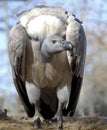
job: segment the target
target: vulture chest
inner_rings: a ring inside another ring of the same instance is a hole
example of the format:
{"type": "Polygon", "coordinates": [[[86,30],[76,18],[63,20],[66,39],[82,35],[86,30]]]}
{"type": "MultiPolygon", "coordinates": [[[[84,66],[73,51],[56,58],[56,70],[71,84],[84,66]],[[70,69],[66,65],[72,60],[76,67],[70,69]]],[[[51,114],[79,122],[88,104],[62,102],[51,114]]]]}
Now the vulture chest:
{"type": "Polygon", "coordinates": [[[71,72],[69,68],[69,65],[67,59],[66,52],[62,52],[64,53],[57,54],[54,58],[52,62],[48,63],[43,63],[39,61],[37,61],[37,62],[33,64],[32,69],[32,75],[33,81],[37,84],[42,88],[47,87],[52,87],[50,88],[58,87],[58,86],[62,87],[66,85],[70,82],[70,78],[71,72]]]}
{"type": "Polygon", "coordinates": [[[66,52],[63,52],[56,55],[55,56],[53,59],[53,61],[49,63],[44,63],[39,60],[39,48],[37,46],[39,43],[34,44],[36,45],[36,46],[32,48],[31,44],[29,44],[28,48],[27,46],[26,60],[27,64],[26,69],[26,80],[30,82],[34,82],[37,85],[42,88],[49,87],[54,88],[59,86],[62,87],[68,84],[71,80],[71,73],[72,73],[69,65],[66,52]]]}

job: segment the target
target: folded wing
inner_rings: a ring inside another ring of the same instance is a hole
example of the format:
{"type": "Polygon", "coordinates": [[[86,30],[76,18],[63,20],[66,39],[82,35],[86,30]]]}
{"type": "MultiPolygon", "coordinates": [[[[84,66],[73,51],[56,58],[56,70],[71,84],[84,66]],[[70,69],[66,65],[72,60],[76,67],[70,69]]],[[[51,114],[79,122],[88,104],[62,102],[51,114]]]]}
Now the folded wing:
{"type": "Polygon", "coordinates": [[[21,26],[23,25],[18,24],[14,26],[11,30],[9,38],[9,44],[8,48],[10,61],[12,68],[13,78],[15,85],[16,88],[21,99],[24,106],[25,110],[29,117],[32,117],[33,116],[35,112],[34,105],[30,103],[28,97],[25,86],[25,66],[26,68],[25,63],[26,65],[25,57],[26,49],[27,35],[25,29],[21,26]]]}
{"type": "Polygon", "coordinates": [[[70,96],[69,103],[67,110],[64,110],[64,115],[65,115],[69,114],[67,115],[73,116],[74,113],[77,105],[78,99],[79,97],[82,84],[84,72],[85,61],[86,55],[86,38],[85,33],[83,27],[80,22],[79,22],[75,20],[71,22],[70,23],[67,28],[66,34],[67,40],[68,40],[72,43],[74,44],[75,48],[75,49],[72,56],[71,57],[69,52],[68,54],[69,60],[70,65],[71,63],[71,68],[73,72],[73,75],[71,85],[71,92],[70,96]],[[70,60],[71,59],[73,60],[70,60]]]}

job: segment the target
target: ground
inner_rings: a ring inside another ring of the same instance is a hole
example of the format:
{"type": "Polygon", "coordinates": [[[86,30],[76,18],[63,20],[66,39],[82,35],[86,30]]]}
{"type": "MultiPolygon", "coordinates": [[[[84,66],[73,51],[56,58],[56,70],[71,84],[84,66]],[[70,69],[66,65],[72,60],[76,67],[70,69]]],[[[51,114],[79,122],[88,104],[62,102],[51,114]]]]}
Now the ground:
{"type": "MultiPolygon", "coordinates": [[[[62,130],[107,130],[107,118],[101,117],[87,117],[83,118],[66,118],[64,121],[64,129],[62,130]]],[[[0,119],[0,130],[35,130],[37,129],[33,127],[33,122],[29,121],[30,120],[21,119],[19,120],[8,117],[3,118],[5,117],[1,118],[0,119]]],[[[49,123],[51,124],[42,123],[42,130],[57,130],[57,123],[49,123]]]]}

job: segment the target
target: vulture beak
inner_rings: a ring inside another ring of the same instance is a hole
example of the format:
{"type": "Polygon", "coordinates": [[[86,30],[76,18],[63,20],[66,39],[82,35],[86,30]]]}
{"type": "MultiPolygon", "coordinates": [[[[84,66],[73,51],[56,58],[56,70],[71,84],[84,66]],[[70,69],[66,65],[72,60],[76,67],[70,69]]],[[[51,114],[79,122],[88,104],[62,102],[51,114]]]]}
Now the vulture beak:
{"type": "Polygon", "coordinates": [[[70,43],[72,42],[64,41],[62,42],[62,46],[63,46],[65,50],[69,50],[72,51],[73,49],[73,45],[70,43]]]}

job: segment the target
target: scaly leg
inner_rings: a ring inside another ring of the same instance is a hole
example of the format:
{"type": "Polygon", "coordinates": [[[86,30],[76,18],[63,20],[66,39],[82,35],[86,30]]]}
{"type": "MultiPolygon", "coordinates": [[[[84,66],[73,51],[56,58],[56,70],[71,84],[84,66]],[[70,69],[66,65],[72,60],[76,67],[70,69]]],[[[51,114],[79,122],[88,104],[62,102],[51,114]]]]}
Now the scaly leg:
{"type": "Polygon", "coordinates": [[[58,129],[61,129],[59,130],[63,129],[63,108],[65,107],[66,108],[68,104],[69,100],[70,90],[69,86],[65,86],[62,88],[58,88],[57,92],[58,102],[58,108],[56,116],[58,124],[58,129]]]}
{"type": "Polygon", "coordinates": [[[34,127],[38,128],[36,129],[41,129],[41,122],[45,121],[44,120],[44,119],[40,113],[39,110],[38,102],[35,106],[35,110],[34,123],[34,127]]]}
{"type": "Polygon", "coordinates": [[[64,129],[63,128],[63,113],[62,112],[63,108],[63,104],[59,101],[58,103],[58,107],[57,112],[53,118],[52,117],[51,122],[57,122],[58,124],[58,130],[64,129]]]}
{"type": "Polygon", "coordinates": [[[57,118],[58,126],[58,130],[64,129],[63,128],[63,112],[62,114],[63,106],[63,102],[62,104],[59,100],[58,106],[57,115],[56,114],[57,118]]]}

